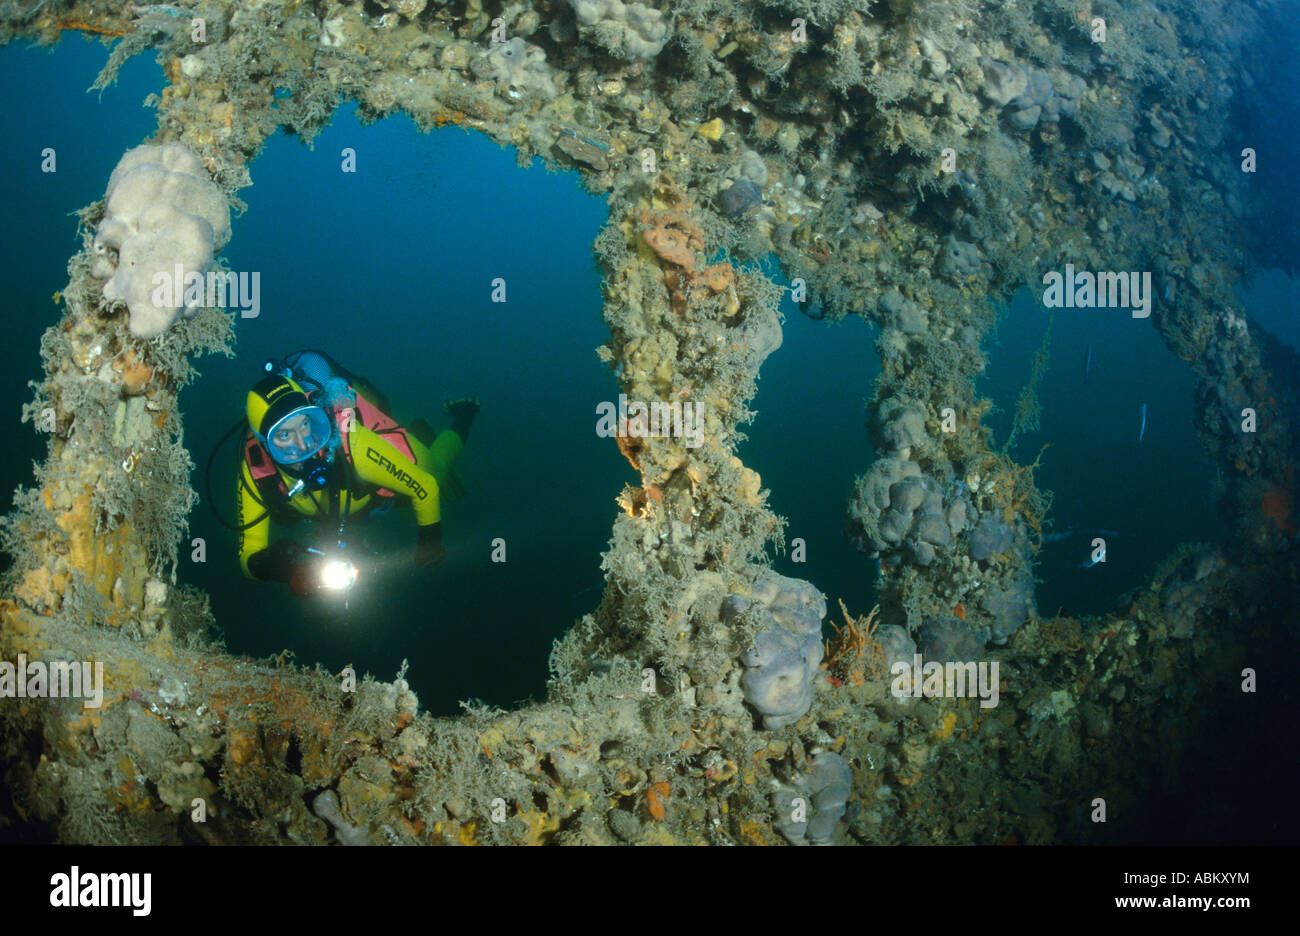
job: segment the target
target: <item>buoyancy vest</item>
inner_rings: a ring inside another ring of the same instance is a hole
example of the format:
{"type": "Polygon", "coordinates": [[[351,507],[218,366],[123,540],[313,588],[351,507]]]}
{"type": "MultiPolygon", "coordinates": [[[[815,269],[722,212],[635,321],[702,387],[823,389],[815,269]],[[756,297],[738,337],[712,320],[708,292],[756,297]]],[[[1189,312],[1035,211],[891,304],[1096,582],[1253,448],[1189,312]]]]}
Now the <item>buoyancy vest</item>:
{"type": "Polygon", "coordinates": [[[282,519],[288,515],[287,496],[288,490],[279,472],[278,467],[258,438],[251,430],[246,430],[244,440],[244,460],[255,486],[258,497],[264,507],[268,509],[276,519],[282,519]]]}

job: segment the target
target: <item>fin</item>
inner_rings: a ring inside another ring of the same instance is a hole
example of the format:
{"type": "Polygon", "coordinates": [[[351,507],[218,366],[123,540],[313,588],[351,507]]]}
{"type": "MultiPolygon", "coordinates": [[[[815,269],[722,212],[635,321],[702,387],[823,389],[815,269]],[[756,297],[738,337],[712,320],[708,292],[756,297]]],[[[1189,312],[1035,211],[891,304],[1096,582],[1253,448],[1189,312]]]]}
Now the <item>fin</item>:
{"type": "Polygon", "coordinates": [[[469,396],[453,400],[444,401],[443,407],[444,411],[452,420],[452,430],[461,438],[462,442],[467,442],[469,431],[476,416],[482,408],[477,398],[469,396]]]}

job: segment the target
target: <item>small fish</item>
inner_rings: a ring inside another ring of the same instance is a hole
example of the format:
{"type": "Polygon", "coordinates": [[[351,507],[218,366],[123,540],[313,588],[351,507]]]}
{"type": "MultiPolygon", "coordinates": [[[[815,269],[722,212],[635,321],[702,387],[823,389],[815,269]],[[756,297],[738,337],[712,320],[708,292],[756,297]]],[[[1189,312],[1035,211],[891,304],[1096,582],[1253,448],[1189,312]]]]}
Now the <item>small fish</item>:
{"type": "Polygon", "coordinates": [[[1099,536],[1111,537],[1120,536],[1117,531],[1103,529],[1099,529],[1097,532],[1099,536]]]}
{"type": "Polygon", "coordinates": [[[1080,568],[1084,569],[1091,568],[1101,562],[1104,562],[1106,558],[1106,551],[1104,548],[1097,559],[1092,559],[1081,564],[1080,568]]]}
{"type": "Polygon", "coordinates": [[[585,143],[607,153],[612,149],[611,145],[579,134],[574,129],[567,127],[561,127],[559,131],[581,142],[585,143]]]}
{"type": "Polygon", "coordinates": [[[1140,423],[1139,442],[1142,442],[1145,432],[1147,417],[1147,404],[1142,403],[1140,409],[1140,423]]]}
{"type": "Polygon", "coordinates": [[[1086,385],[1089,381],[1089,377],[1093,354],[1093,347],[1091,343],[1087,347],[1085,359],[1085,365],[1083,379],[1083,381],[1086,385]]]}
{"type": "Polygon", "coordinates": [[[1050,543],[1061,542],[1071,537],[1073,534],[1072,528],[1067,528],[1065,532],[1047,534],[1042,537],[1043,543],[1050,543]]]}

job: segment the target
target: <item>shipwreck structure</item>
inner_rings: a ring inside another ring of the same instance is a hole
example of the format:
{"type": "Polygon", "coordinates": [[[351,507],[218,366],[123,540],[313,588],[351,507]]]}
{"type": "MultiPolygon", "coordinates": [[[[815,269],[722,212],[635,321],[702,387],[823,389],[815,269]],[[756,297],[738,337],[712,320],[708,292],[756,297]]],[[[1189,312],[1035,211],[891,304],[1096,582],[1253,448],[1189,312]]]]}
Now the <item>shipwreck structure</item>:
{"type": "Polygon", "coordinates": [[[168,3],[0,2],[0,38],[54,42],[71,29],[111,40],[102,85],[129,56],[148,51],[164,65],[156,134],[123,159],[102,200],[82,209],[82,248],[70,259],[61,315],[40,342],[44,376],[25,413],[49,452],[3,527],[14,565],[0,597],[0,659],[104,662],[104,700],[0,699],[0,835],[77,842],[519,843],[1044,842],[1106,840],[1088,817],[1095,796],[1132,817],[1186,752],[1221,728],[1248,669],[1268,659],[1295,596],[1296,368],[1270,365],[1287,353],[1249,321],[1230,285],[1251,271],[1250,228],[1262,201],[1223,118],[1262,55],[1269,8],[1217,2],[776,0],[666,3],[613,0],[184,0],[168,3]],[[345,98],[373,117],[403,111],[429,132],[453,123],[580,173],[588,190],[608,196],[609,220],[597,240],[610,338],[599,352],[629,399],[703,403],[703,444],[666,436],[617,440],[642,479],[618,495],[602,601],[555,644],[548,700],[513,712],[475,708],[455,719],[423,714],[407,685],[231,657],[210,644],[207,599],[176,578],[193,493],[176,401],[195,354],[229,351],[234,333],[223,311],[143,304],[126,264],[175,259],[194,271],[214,264],[264,141],[282,128],[310,141],[345,98]],[[1028,466],[995,449],[974,387],[998,301],[1066,266],[1150,271],[1159,334],[1197,375],[1201,438],[1218,467],[1232,540],[1180,549],[1128,606],[1093,620],[1038,616],[1031,565],[1049,503],[1028,466]],[[734,453],[763,360],[781,345],[780,288],[749,263],[773,252],[812,318],[866,317],[877,326],[882,364],[867,423],[880,454],[846,495],[846,532],[880,564],[878,615],[828,609],[815,584],[773,575],[763,556],[783,532],[758,475],[734,453]],[[914,655],[999,662],[1001,701],[896,696],[888,669],[914,655]]]}

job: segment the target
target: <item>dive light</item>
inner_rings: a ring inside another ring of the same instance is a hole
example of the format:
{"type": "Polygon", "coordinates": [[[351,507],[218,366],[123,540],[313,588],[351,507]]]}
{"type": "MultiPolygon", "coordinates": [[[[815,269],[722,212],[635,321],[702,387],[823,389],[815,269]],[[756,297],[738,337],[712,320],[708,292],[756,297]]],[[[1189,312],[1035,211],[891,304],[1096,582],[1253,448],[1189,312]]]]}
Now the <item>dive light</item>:
{"type": "Polygon", "coordinates": [[[358,577],[358,570],[354,563],[342,556],[328,556],[319,550],[310,547],[308,551],[324,557],[324,561],[319,564],[319,584],[324,589],[336,592],[347,591],[355,585],[358,577]]]}

